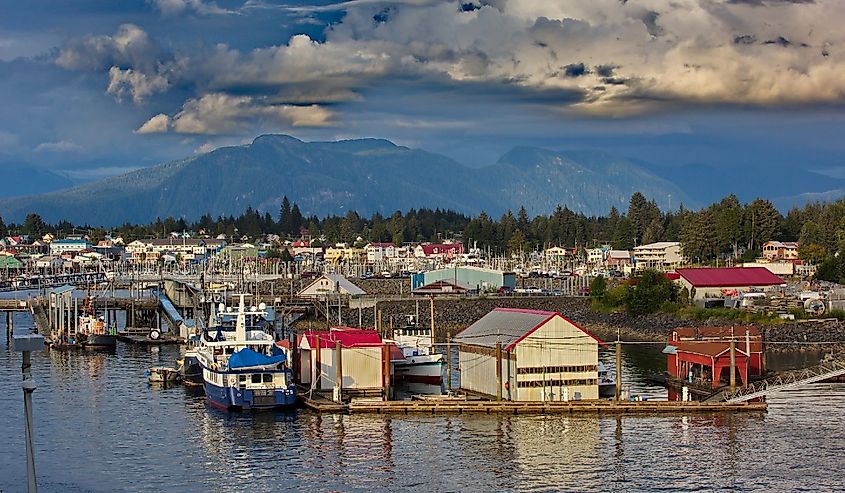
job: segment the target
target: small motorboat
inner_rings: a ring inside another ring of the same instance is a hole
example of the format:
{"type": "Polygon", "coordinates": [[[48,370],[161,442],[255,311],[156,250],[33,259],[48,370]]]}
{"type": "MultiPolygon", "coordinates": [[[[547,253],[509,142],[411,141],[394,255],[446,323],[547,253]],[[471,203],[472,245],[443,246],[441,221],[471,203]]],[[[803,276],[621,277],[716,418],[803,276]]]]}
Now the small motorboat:
{"type": "Polygon", "coordinates": [[[149,383],[162,384],[177,383],[180,379],[179,370],[171,367],[155,366],[157,367],[152,367],[146,372],[147,374],[149,383]]]}

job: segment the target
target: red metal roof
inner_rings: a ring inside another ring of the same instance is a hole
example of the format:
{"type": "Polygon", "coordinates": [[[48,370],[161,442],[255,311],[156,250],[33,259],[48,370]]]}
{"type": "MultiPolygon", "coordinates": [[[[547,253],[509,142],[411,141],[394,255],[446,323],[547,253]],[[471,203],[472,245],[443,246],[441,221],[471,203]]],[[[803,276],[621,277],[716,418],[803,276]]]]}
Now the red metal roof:
{"type": "Polygon", "coordinates": [[[421,244],[420,246],[423,250],[425,255],[428,256],[438,254],[460,254],[464,253],[464,248],[462,243],[453,243],[451,244],[421,244]]]}
{"type": "Polygon", "coordinates": [[[731,268],[682,268],[676,269],[677,273],[695,287],[732,287],[755,286],[770,286],[784,284],[784,280],[774,274],[765,267],[735,267],[731,268]]]}
{"type": "MultiPolygon", "coordinates": [[[[683,341],[670,344],[676,347],[678,353],[685,353],[702,355],[707,357],[716,358],[723,354],[728,354],[730,347],[729,343],[717,342],[689,341],[683,341]]],[[[736,357],[747,357],[746,353],[738,347],[735,347],[736,357]]]]}
{"type": "Polygon", "coordinates": [[[343,348],[364,347],[370,347],[381,346],[383,342],[377,331],[373,330],[344,327],[334,327],[329,331],[308,331],[303,335],[307,340],[310,347],[315,348],[317,344],[317,338],[319,337],[319,343],[321,348],[334,348],[339,340],[343,348]]]}
{"type": "Polygon", "coordinates": [[[732,336],[735,339],[737,347],[746,348],[746,330],[748,333],[749,350],[753,353],[762,353],[762,338],[759,329],[753,326],[737,326],[733,327],[725,326],[721,327],[680,327],[673,330],[669,337],[668,344],[673,345],[687,341],[694,342],[716,342],[729,343],[732,336]],[[676,335],[677,339],[673,339],[676,335]]]}

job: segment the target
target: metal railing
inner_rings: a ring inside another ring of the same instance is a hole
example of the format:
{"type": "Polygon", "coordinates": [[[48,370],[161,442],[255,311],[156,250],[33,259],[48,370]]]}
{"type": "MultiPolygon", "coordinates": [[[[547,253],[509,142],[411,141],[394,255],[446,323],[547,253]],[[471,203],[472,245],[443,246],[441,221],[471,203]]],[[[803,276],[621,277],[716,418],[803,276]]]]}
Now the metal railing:
{"type": "Polygon", "coordinates": [[[845,375],[845,359],[840,358],[827,361],[817,366],[780,373],[773,377],[754,383],[743,388],[738,389],[732,394],[729,389],[722,393],[723,400],[727,402],[742,402],[752,400],[766,395],[773,392],[786,390],[821,381],[838,376],[845,375]]]}

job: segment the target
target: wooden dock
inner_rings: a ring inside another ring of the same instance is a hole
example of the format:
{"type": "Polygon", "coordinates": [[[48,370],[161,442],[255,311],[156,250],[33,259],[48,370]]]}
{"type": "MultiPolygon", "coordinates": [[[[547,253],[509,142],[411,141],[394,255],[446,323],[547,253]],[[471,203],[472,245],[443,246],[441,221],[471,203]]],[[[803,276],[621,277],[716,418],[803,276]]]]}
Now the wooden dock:
{"type": "Polygon", "coordinates": [[[700,413],[766,412],[767,406],[765,402],[729,403],[717,403],[665,401],[628,401],[596,400],[543,402],[537,401],[528,402],[444,399],[435,399],[404,401],[357,401],[346,404],[339,404],[322,397],[307,398],[304,394],[300,397],[304,405],[311,410],[324,413],[369,414],[510,414],[514,415],[573,414],[650,415],[658,414],[677,415],[700,413]]]}

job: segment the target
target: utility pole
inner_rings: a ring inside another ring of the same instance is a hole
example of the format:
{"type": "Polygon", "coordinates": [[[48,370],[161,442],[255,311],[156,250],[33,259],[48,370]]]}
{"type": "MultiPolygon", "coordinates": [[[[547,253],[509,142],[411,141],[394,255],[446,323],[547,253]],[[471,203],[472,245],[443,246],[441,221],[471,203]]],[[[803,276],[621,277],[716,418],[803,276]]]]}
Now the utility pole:
{"type": "Polygon", "coordinates": [[[25,429],[25,433],[27,468],[27,493],[37,493],[33,440],[33,429],[32,394],[37,387],[31,374],[31,351],[44,350],[44,336],[39,334],[13,335],[13,347],[16,352],[22,352],[22,387],[24,395],[25,429]]]}
{"type": "Polygon", "coordinates": [[[622,374],[621,369],[622,365],[621,348],[620,332],[618,328],[617,332],[616,351],[616,383],[615,398],[616,402],[621,400],[622,378],[622,374]]]}

